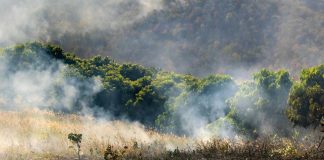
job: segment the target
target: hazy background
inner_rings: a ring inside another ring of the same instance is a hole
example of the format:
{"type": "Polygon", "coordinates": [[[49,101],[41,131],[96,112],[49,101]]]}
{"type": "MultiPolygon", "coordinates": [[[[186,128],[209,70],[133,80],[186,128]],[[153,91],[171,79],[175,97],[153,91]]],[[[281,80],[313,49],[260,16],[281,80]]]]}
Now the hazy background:
{"type": "Polygon", "coordinates": [[[63,0],[52,1],[48,0],[0,0],[0,47],[27,41],[41,41],[59,44],[67,51],[75,52],[78,56],[87,57],[94,55],[106,55],[123,62],[131,62],[165,69],[183,73],[190,73],[195,75],[202,76],[212,73],[228,73],[237,77],[246,78],[250,72],[266,67],[276,69],[282,67],[288,69],[293,73],[298,73],[301,68],[322,63],[324,59],[323,47],[324,31],[324,0],[271,0],[263,1],[247,0],[243,1],[237,0],[107,0],[71,0],[67,1],[63,0]]]}

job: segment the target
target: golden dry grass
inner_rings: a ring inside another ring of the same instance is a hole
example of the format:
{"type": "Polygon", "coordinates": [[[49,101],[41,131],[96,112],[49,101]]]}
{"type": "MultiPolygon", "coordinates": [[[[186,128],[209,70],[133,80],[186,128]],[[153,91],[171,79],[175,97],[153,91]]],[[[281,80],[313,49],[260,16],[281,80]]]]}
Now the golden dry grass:
{"type": "Polygon", "coordinates": [[[162,147],[169,150],[178,147],[184,146],[189,143],[188,139],[171,135],[164,135],[151,131],[146,131],[143,126],[137,123],[130,123],[118,121],[113,121],[109,122],[104,120],[99,120],[92,117],[80,116],[72,114],[60,114],[52,112],[34,109],[20,112],[10,111],[0,111],[0,159],[27,159],[40,157],[40,159],[49,158],[60,156],[65,157],[71,157],[76,155],[72,143],[68,140],[67,135],[72,132],[83,134],[83,139],[81,144],[82,148],[82,155],[87,156],[98,157],[98,159],[102,158],[108,145],[114,146],[114,149],[121,148],[125,146],[132,146],[135,142],[143,146],[149,146],[162,147]]]}
{"type": "Polygon", "coordinates": [[[118,159],[324,159],[323,148],[317,149],[317,143],[306,139],[298,140],[275,137],[268,137],[253,141],[249,141],[218,139],[211,139],[207,141],[195,140],[189,138],[157,133],[157,132],[145,130],[144,127],[137,123],[130,123],[118,121],[111,121],[99,120],[92,117],[73,115],[75,114],[60,114],[48,111],[43,111],[35,109],[23,111],[0,111],[0,159],[73,159],[77,157],[72,143],[68,140],[67,135],[72,132],[75,133],[82,133],[83,137],[81,145],[82,159],[103,159],[106,151],[106,157],[118,159]],[[108,145],[112,148],[107,149],[108,145]]]}

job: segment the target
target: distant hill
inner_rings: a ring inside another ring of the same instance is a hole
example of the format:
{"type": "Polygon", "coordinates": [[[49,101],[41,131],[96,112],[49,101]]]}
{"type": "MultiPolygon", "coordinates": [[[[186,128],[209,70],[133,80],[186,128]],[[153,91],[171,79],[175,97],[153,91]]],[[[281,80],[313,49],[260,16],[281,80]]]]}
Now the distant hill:
{"type": "Polygon", "coordinates": [[[0,28],[4,33],[0,34],[0,45],[5,46],[9,44],[34,40],[48,42],[60,45],[64,49],[75,53],[82,57],[89,57],[95,54],[107,55],[121,62],[131,62],[181,73],[189,73],[199,76],[203,76],[213,73],[227,73],[235,77],[246,78],[252,73],[264,67],[276,69],[285,68],[295,76],[303,68],[320,64],[324,61],[323,45],[324,33],[324,26],[323,0],[269,0],[265,1],[245,0],[165,0],[147,1],[137,0],[131,1],[125,0],[116,2],[82,1],[78,2],[72,1],[67,2],[61,0],[34,4],[28,0],[23,0],[22,3],[13,5],[10,1],[3,3],[3,19],[0,23],[0,28]],[[19,12],[25,16],[20,16],[19,12]]]}

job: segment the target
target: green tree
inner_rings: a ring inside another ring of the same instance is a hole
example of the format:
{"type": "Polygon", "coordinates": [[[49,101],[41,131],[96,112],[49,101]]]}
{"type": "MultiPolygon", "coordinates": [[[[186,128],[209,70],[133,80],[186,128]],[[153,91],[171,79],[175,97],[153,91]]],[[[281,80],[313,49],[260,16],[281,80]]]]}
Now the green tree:
{"type": "Polygon", "coordinates": [[[69,134],[68,135],[68,139],[74,144],[76,144],[77,148],[78,159],[81,160],[80,154],[81,148],[82,134],[71,133],[69,134]]]}
{"type": "Polygon", "coordinates": [[[231,109],[228,116],[234,120],[234,122],[238,124],[240,130],[248,135],[252,135],[257,136],[261,134],[272,134],[268,132],[273,130],[276,133],[287,134],[288,119],[286,117],[284,113],[286,107],[289,91],[291,87],[292,82],[287,71],[282,71],[274,72],[264,69],[254,75],[254,82],[249,82],[243,83],[240,87],[239,91],[236,93],[234,97],[228,100],[228,103],[231,109]]]}
{"type": "Polygon", "coordinates": [[[317,127],[320,123],[321,119],[323,118],[324,112],[324,64],[319,66],[313,67],[303,70],[300,77],[300,82],[296,83],[292,88],[289,98],[289,107],[287,110],[287,116],[295,125],[299,125],[304,127],[311,126],[317,127]]]}

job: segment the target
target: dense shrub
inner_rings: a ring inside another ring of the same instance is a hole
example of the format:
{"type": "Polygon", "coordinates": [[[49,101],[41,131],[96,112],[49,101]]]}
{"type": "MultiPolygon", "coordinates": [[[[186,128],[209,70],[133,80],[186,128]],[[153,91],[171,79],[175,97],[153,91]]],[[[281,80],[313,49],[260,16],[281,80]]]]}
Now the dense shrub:
{"type": "Polygon", "coordinates": [[[304,69],[301,74],[300,78],[300,82],[294,84],[289,96],[289,107],[287,111],[288,118],[296,125],[298,125],[306,127],[311,125],[317,127],[324,115],[324,65],[320,65],[320,66],[304,69]]]}

